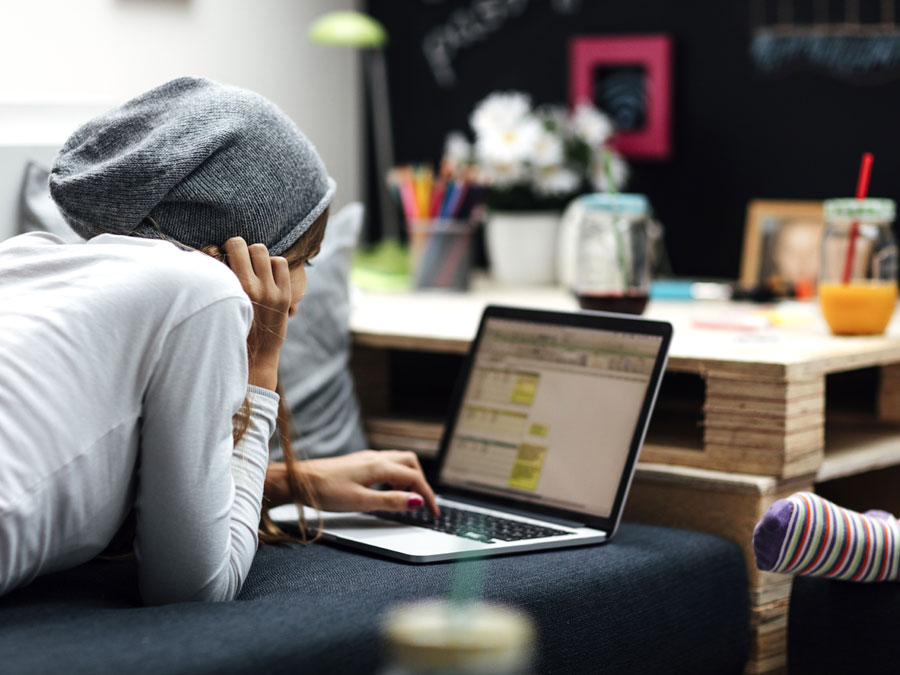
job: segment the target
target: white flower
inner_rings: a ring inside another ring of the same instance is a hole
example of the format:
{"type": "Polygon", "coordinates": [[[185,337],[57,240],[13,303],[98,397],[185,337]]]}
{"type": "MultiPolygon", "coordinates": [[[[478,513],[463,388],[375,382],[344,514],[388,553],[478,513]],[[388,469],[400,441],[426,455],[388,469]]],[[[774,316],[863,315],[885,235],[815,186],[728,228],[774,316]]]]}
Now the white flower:
{"type": "Polygon", "coordinates": [[[517,92],[491,94],[480,102],[474,110],[470,118],[470,123],[477,136],[503,132],[515,127],[530,113],[530,99],[527,95],[517,92]]]}
{"type": "Polygon", "coordinates": [[[448,134],[445,141],[443,157],[455,165],[464,164],[470,161],[472,154],[472,146],[466,138],[461,132],[455,131],[448,134]]]}
{"type": "Polygon", "coordinates": [[[606,145],[614,130],[609,118],[590,103],[579,104],[570,114],[565,106],[542,105],[532,110],[530,97],[520,91],[490,93],[474,108],[469,120],[476,140],[471,144],[459,133],[449,134],[445,142],[444,161],[451,165],[474,163],[479,173],[479,179],[497,190],[521,186],[540,198],[570,197],[589,182],[596,190],[607,191],[624,188],[629,168],[618,154],[609,154],[608,169],[604,165],[606,145]]]}
{"type": "Polygon", "coordinates": [[[602,192],[608,192],[612,189],[619,191],[623,189],[628,179],[629,173],[628,166],[622,157],[614,151],[605,149],[596,154],[591,168],[592,176],[592,183],[595,189],[602,192]],[[611,187],[605,164],[605,156],[608,152],[609,156],[609,169],[614,185],[611,187]]]}
{"type": "Polygon", "coordinates": [[[555,133],[542,128],[542,132],[536,140],[534,145],[532,161],[535,166],[540,167],[545,167],[562,164],[563,158],[563,144],[561,138],[555,133]]]}
{"type": "Polygon", "coordinates": [[[571,194],[578,188],[581,182],[580,176],[574,171],[561,165],[557,165],[535,168],[532,175],[532,187],[537,194],[544,196],[553,196],[571,194]]]}
{"type": "Polygon", "coordinates": [[[572,117],[572,122],[575,133],[581,137],[588,145],[599,146],[605,143],[613,133],[613,127],[608,117],[592,105],[581,102],[576,108],[572,117]]]}
{"type": "Polygon", "coordinates": [[[496,130],[479,136],[476,141],[476,156],[480,162],[492,164],[506,164],[530,161],[534,153],[535,146],[543,131],[540,122],[532,118],[526,117],[517,124],[502,130],[496,130]]]}
{"type": "Polygon", "coordinates": [[[523,164],[519,162],[513,162],[509,163],[482,163],[480,167],[479,179],[490,186],[498,188],[507,188],[524,181],[526,177],[525,168],[523,164]]]}

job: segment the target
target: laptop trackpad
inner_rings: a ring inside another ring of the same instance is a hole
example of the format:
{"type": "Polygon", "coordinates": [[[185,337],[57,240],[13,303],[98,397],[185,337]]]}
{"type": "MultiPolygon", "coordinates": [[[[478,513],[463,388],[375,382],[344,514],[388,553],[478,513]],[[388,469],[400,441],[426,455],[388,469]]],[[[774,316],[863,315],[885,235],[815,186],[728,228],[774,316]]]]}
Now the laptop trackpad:
{"type": "MultiPolygon", "coordinates": [[[[358,513],[321,512],[321,526],[326,535],[351,541],[368,542],[379,547],[390,548],[410,554],[418,554],[429,551],[463,551],[483,549],[486,545],[479,541],[422,528],[412,526],[358,513]]],[[[297,508],[293,505],[286,505],[270,510],[270,516],[274,521],[283,524],[297,523],[297,508]]],[[[319,516],[314,510],[306,508],[307,526],[317,530],[319,526],[319,516]]]]}

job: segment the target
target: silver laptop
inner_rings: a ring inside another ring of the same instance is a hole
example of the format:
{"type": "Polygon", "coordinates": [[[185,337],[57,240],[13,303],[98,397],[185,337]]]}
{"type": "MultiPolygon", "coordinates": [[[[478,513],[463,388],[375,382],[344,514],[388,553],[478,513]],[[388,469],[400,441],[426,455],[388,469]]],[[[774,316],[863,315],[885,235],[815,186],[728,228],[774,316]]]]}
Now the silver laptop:
{"type": "MultiPolygon", "coordinates": [[[[669,323],[601,312],[560,312],[492,306],[486,308],[456,387],[431,481],[442,512],[436,519],[424,510],[407,513],[322,513],[322,534],[328,540],[411,562],[421,563],[608,542],[617,529],[666,363],[672,328],[669,323]]],[[[288,504],[269,512],[276,523],[297,524],[297,507],[288,504]]],[[[316,524],[319,515],[307,508],[307,523],[316,524]]]]}

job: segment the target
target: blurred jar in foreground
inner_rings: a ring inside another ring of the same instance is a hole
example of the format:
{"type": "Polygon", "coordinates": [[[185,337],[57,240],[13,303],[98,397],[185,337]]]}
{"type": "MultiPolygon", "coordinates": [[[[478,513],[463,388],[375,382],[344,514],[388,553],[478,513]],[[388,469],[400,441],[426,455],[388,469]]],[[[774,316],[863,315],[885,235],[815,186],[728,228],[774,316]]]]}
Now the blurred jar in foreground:
{"type": "Polygon", "coordinates": [[[614,194],[598,193],[579,197],[567,207],[562,220],[559,251],[560,280],[575,294],[582,309],[642,314],[648,301],[650,281],[650,259],[654,224],[649,217],[649,205],[645,196],[640,194],[614,194]]]}
{"type": "Polygon", "coordinates": [[[532,672],[534,629],[532,622],[526,615],[510,607],[486,602],[456,602],[440,600],[430,600],[411,603],[394,608],[385,617],[382,623],[382,632],[386,647],[389,665],[380,672],[384,675],[527,675],[532,672]]]}
{"type": "Polygon", "coordinates": [[[898,252],[891,226],[895,216],[895,201],[887,199],[847,199],[826,200],[824,205],[826,224],[822,242],[821,269],[818,288],[820,306],[824,317],[832,332],[837,335],[870,335],[883,333],[889,322],[897,302],[898,292],[897,280],[898,252]]]}

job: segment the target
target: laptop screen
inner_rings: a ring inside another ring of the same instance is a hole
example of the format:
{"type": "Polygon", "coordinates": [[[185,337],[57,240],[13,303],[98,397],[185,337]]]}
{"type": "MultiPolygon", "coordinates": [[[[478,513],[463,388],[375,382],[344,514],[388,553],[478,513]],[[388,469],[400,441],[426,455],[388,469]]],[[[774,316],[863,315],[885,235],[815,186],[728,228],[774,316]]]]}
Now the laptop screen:
{"type": "Polygon", "coordinates": [[[663,340],[662,336],[487,317],[482,331],[441,468],[442,484],[557,508],[610,517],[653,372],[663,340]]]}

